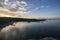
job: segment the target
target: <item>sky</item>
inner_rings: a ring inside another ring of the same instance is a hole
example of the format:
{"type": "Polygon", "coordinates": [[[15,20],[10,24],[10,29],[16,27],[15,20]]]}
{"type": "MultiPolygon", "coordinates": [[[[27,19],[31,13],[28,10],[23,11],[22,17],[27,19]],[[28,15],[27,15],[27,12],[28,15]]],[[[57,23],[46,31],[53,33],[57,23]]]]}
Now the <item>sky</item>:
{"type": "Polygon", "coordinates": [[[16,13],[17,14],[19,14],[25,16],[29,16],[34,17],[32,16],[37,17],[48,17],[48,18],[52,17],[50,18],[55,17],[60,17],[60,0],[2,0],[4,1],[0,0],[0,6],[1,10],[3,10],[16,13]]]}

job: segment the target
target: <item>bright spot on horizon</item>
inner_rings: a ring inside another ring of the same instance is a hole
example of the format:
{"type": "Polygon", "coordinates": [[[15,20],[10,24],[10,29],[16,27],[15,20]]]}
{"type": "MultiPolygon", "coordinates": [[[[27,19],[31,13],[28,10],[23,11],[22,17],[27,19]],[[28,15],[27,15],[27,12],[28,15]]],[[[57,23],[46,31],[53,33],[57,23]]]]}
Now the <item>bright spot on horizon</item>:
{"type": "Polygon", "coordinates": [[[5,11],[8,11],[18,14],[25,16],[29,17],[28,16],[36,17],[34,16],[38,17],[51,18],[55,17],[53,18],[58,17],[60,17],[60,0],[28,0],[30,1],[26,0],[2,0],[4,1],[0,0],[0,6],[1,10],[4,10],[5,8],[5,11]]]}

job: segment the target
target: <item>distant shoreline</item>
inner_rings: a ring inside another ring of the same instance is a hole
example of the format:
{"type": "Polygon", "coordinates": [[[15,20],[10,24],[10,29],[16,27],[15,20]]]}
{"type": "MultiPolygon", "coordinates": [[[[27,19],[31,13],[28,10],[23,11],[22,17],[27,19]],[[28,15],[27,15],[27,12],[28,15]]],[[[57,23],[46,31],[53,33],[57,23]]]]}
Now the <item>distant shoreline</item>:
{"type": "Polygon", "coordinates": [[[20,21],[25,22],[36,22],[41,21],[45,21],[47,19],[34,19],[22,18],[17,18],[5,17],[0,17],[0,20],[1,22],[8,21],[20,22],[20,21]]]}
{"type": "Polygon", "coordinates": [[[11,25],[15,22],[36,22],[45,21],[47,19],[34,19],[22,18],[17,18],[5,17],[0,17],[0,29],[1,29],[6,26],[9,25],[11,25]]]}

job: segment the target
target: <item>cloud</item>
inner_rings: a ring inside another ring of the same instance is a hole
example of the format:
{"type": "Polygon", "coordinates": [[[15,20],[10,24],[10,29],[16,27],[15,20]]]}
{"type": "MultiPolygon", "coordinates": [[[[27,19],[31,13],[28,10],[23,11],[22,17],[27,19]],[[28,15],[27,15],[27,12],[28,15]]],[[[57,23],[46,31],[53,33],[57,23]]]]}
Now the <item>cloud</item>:
{"type": "Polygon", "coordinates": [[[46,6],[41,5],[43,6],[40,6],[40,8],[44,8],[46,6]]]}
{"type": "Polygon", "coordinates": [[[10,11],[7,9],[3,9],[1,6],[0,9],[2,11],[10,11]]]}
{"type": "Polygon", "coordinates": [[[37,10],[40,8],[38,7],[36,8],[34,9],[37,10]]]}
{"type": "Polygon", "coordinates": [[[0,7],[5,6],[3,5],[7,4],[8,0],[0,0],[0,7]]]}
{"type": "Polygon", "coordinates": [[[49,8],[51,6],[47,5],[46,8],[49,8]]]}
{"type": "Polygon", "coordinates": [[[3,7],[4,0],[0,0],[0,8],[3,7]]]}
{"type": "Polygon", "coordinates": [[[47,5],[45,6],[43,5],[39,7],[42,8],[49,8],[51,6],[47,5]]]}
{"type": "Polygon", "coordinates": [[[4,4],[6,5],[9,0],[5,0],[4,4]]]}
{"type": "Polygon", "coordinates": [[[37,7],[32,10],[28,12],[31,13],[38,11],[40,7],[37,7]]]}
{"type": "Polygon", "coordinates": [[[5,8],[5,4],[9,1],[7,0],[0,0],[0,10],[3,11],[7,11],[9,10],[5,8]]]}
{"type": "Polygon", "coordinates": [[[16,11],[20,11],[20,13],[24,13],[28,12],[26,8],[25,8],[27,5],[27,3],[23,1],[19,2],[20,1],[18,1],[14,2],[12,5],[11,3],[11,8],[8,10],[15,12],[16,11]]]}
{"type": "Polygon", "coordinates": [[[22,1],[21,0],[21,4],[27,6],[28,4],[26,2],[22,1]]]}
{"type": "Polygon", "coordinates": [[[0,0],[0,6],[1,10],[5,11],[3,10],[7,11],[7,10],[11,12],[15,12],[20,11],[21,13],[25,13],[28,12],[26,6],[28,6],[28,4],[24,1],[17,1],[17,0],[13,2],[9,2],[9,0],[0,0]]]}
{"type": "Polygon", "coordinates": [[[27,6],[27,3],[22,1],[21,2],[17,1],[15,2],[12,4],[11,3],[11,8],[8,10],[13,11],[21,11],[26,12],[27,9],[23,7],[27,6]]]}

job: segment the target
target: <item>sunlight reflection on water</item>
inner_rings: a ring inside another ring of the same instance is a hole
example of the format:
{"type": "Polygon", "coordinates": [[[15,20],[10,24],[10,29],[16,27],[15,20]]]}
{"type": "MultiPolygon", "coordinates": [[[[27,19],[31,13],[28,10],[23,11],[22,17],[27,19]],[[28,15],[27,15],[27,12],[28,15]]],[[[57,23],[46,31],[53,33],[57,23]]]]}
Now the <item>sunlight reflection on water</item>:
{"type": "MultiPolygon", "coordinates": [[[[7,26],[1,30],[0,34],[1,33],[0,36],[1,36],[1,38],[3,38],[4,40],[16,40],[16,39],[18,40],[23,38],[26,38],[26,37],[29,38],[29,37],[31,38],[32,37],[34,38],[34,35],[35,37],[41,37],[39,35],[44,35],[44,34],[47,35],[48,34],[48,35],[53,35],[54,34],[54,35],[58,35],[59,36],[60,35],[60,20],[54,20],[54,21],[52,20],[51,21],[44,21],[44,22],[30,22],[28,23],[28,22],[18,22],[13,24],[13,25],[9,25],[9,26],[7,26]],[[36,34],[38,34],[36,35],[36,34]],[[55,34],[56,33],[56,34],[55,34]]],[[[42,40],[42,39],[41,40],[42,40]]]]}

